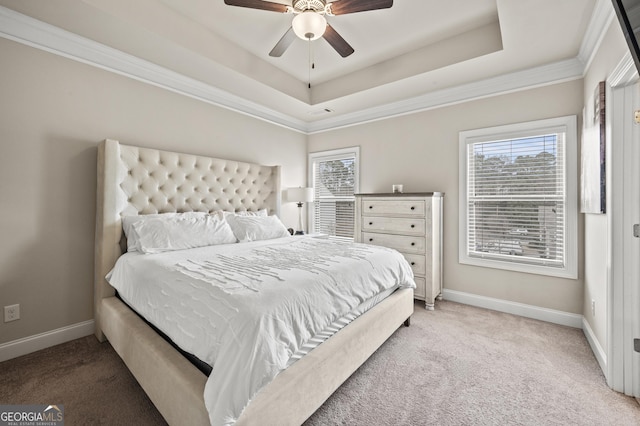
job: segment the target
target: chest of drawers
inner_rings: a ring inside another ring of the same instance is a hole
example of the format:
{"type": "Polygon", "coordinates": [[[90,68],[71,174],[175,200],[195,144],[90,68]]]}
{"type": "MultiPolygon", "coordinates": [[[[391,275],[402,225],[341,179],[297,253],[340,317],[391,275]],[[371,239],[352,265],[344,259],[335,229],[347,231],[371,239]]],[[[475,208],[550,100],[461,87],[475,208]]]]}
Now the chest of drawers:
{"type": "Polygon", "coordinates": [[[358,242],[383,246],[395,249],[402,253],[411,266],[417,287],[414,294],[416,299],[424,300],[426,309],[434,309],[435,299],[441,296],[442,288],[442,214],[444,193],[434,192],[435,193],[356,194],[355,215],[356,219],[354,240],[358,242]]]}

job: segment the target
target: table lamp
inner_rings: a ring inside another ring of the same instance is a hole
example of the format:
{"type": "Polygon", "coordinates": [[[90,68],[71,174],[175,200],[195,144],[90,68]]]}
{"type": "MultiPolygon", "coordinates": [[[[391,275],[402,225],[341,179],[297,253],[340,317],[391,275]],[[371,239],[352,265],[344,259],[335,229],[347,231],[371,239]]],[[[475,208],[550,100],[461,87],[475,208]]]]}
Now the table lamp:
{"type": "Polygon", "coordinates": [[[303,203],[308,202],[306,203],[313,202],[314,198],[314,188],[307,188],[300,187],[296,188],[289,188],[287,191],[287,199],[292,202],[296,202],[299,209],[299,219],[298,226],[295,232],[296,235],[303,235],[304,231],[302,215],[302,211],[303,203]]]}

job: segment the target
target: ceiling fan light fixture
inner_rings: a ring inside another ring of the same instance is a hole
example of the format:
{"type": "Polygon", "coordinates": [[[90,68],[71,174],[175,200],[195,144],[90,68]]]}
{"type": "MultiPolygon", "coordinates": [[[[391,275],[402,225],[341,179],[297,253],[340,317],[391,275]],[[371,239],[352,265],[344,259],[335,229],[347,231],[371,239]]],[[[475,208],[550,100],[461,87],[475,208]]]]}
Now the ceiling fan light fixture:
{"type": "Polygon", "coordinates": [[[327,19],[322,15],[312,10],[307,10],[298,14],[293,18],[292,25],[294,31],[297,36],[304,40],[315,40],[323,36],[327,26],[327,19]]]}

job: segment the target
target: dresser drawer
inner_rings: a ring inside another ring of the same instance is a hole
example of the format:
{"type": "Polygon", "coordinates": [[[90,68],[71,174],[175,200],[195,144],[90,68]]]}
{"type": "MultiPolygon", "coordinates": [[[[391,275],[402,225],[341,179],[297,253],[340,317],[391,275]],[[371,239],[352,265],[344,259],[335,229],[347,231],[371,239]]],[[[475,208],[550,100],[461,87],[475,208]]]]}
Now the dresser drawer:
{"type": "Polygon", "coordinates": [[[411,253],[425,253],[425,238],[416,236],[408,236],[384,234],[380,233],[362,232],[362,242],[364,243],[389,247],[402,252],[411,253]]]}
{"type": "Polygon", "coordinates": [[[395,218],[387,217],[365,216],[362,219],[362,231],[379,231],[392,233],[409,234],[420,234],[424,235],[425,231],[426,223],[425,219],[415,218],[395,218]]]}
{"type": "Polygon", "coordinates": [[[386,200],[363,198],[362,201],[362,212],[363,216],[374,215],[403,215],[420,216],[424,217],[426,209],[424,200],[401,200],[403,199],[386,200]]]}
{"type": "Polygon", "coordinates": [[[416,288],[414,291],[414,298],[422,300],[425,300],[427,291],[426,290],[426,279],[422,277],[414,277],[415,285],[416,283],[416,288]]]}
{"type": "Polygon", "coordinates": [[[415,276],[416,275],[420,275],[424,276],[426,273],[426,261],[425,256],[412,254],[403,253],[403,255],[410,265],[415,276]]]}

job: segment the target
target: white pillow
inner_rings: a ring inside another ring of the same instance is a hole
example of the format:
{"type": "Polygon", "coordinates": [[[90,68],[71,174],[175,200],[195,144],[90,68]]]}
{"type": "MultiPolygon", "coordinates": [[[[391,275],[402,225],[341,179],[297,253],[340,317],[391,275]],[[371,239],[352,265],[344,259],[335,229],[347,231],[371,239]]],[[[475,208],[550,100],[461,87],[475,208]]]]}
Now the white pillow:
{"type": "Polygon", "coordinates": [[[209,214],[205,212],[183,212],[179,213],[170,213],[152,214],[132,216],[124,216],[122,219],[123,230],[127,239],[127,252],[137,251],[141,251],[139,241],[139,237],[132,225],[136,223],[158,218],[166,219],[170,218],[179,217],[189,218],[190,217],[204,217],[209,214]]]}
{"type": "Polygon", "coordinates": [[[246,211],[248,210],[234,212],[228,211],[220,211],[216,212],[218,213],[222,216],[221,217],[225,218],[229,216],[261,216],[265,217],[269,215],[267,209],[260,209],[262,210],[254,211],[246,211]]]}
{"type": "Polygon", "coordinates": [[[227,222],[214,215],[207,215],[198,217],[190,216],[162,218],[154,218],[134,223],[133,227],[139,238],[140,251],[147,254],[223,244],[236,243],[236,238],[227,222]]]}
{"type": "Polygon", "coordinates": [[[226,219],[239,242],[244,242],[255,241],[272,239],[286,237],[290,236],[289,232],[285,226],[276,215],[268,216],[254,216],[228,215],[226,219]]]}

